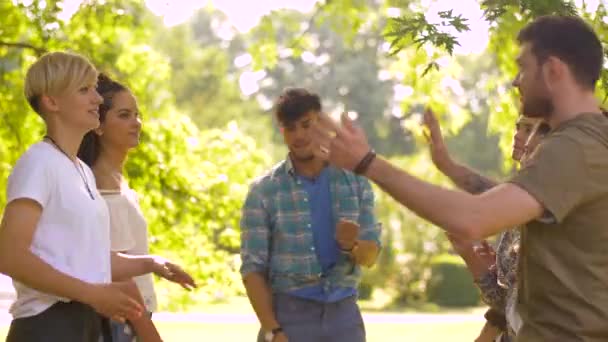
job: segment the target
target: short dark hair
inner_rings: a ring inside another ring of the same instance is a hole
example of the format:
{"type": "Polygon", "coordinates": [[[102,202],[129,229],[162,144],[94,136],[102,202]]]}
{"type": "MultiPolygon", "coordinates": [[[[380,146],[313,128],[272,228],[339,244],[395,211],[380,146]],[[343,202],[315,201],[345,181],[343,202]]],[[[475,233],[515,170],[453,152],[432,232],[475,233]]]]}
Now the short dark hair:
{"type": "Polygon", "coordinates": [[[275,104],[275,112],[276,118],[281,125],[287,125],[296,121],[306,114],[311,111],[320,112],[321,110],[321,104],[319,96],[303,88],[287,88],[281,94],[275,104]]]}
{"type": "Polygon", "coordinates": [[[543,121],[544,122],[540,122],[538,127],[536,131],[536,134],[543,136],[547,135],[551,130],[551,127],[547,123],[543,121]]]}
{"type": "Polygon", "coordinates": [[[601,42],[591,26],[578,16],[550,15],[539,17],[520,31],[517,38],[520,43],[531,43],[532,52],[541,63],[551,56],[557,57],[569,66],[580,85],[593,90],[600,76],[603,60],[603,50],[601,42]]]}
{"type": "MultiPolygon", "coordinates": [[[[103,97],[103,102],[99,107],[99,117],[100,123],[104,123],[107,112],[113,107],[112,100],[115,94],[129,90],[126,86],[112,79],[108,76],[106,74],[100,73],[97,80],[97,92],[103,97]]],[[[99,156],[100,150],[100,143],[98,135],[94,131],[90,131],[84,136],[78,152],[78,157],[89,166],[92,167],[99,156]]]]}

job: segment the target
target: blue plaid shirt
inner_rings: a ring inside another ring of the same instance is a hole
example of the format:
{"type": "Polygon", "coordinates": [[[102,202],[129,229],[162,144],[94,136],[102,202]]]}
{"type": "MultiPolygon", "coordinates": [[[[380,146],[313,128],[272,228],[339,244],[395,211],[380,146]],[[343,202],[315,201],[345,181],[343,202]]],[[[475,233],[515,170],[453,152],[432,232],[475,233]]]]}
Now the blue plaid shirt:
{"type": "MultiPolygon", "coordinates": [[[[241,251],[242,265],[240,271],[243,276],[252,272],[265,274],[274,293],[284,293],[313,285],[321,284],[327,290],[337,287],[357,288],[361,275],[360,267],[352,262],[349,256],[341,253],[335,266],[324,274],[314,249],[313,232],[311,228],[311,215],[306,190],[297,177],[293,165],[289,157],[252,183],[243,207],[241,223],[241,251]]],[[[332,199],[335,224],[341,219],[352,220],[360,225],[359,239],[374,241],[380,246],[380,226],[376,222],[374,214],[374,197],[372,189],[367,180],[350,172],[329,166],[330,188],[332,199]]]]}

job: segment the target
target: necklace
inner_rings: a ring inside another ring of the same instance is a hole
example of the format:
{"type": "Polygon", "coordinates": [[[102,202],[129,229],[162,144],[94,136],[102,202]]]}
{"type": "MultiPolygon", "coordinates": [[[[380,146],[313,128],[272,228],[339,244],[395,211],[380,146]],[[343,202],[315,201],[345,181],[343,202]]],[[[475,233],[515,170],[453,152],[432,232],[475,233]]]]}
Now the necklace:
{"type": "MultiPolygon", "coordinates": [[[[74,165],[78,173],[84,184],[89,195],[92,200],[95,200],[95,197],[91,189],[87,180],[85,172],[79,160],[78,159],[74,165]]],[[[46,139],[64,155],[71,161],[73,162],[73,161],[67,153],[56,143],[54,139],[47,135],[46,136],[45,134],[44,139],[46,139]]]]}

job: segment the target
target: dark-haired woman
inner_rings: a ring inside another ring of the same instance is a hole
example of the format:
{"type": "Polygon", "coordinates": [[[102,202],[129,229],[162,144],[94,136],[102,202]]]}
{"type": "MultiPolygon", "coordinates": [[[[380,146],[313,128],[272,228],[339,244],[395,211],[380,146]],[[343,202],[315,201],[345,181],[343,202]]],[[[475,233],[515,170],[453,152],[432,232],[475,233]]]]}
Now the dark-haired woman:
{"type": "MultiPolygon", "coordinates": [[[[123,169],[129,151],[138,146],[141,132],[141,118],[135,97],[127,87],[102,74],[98,77],[97,90],[104,100],[99,109],[100,126],[85,136],[79,151],[79,157],[92,168],[96,179],[97,187],[107,204],[110,213],[111,247],[112,251],[121,255],[128,255],[134,258],[151,258],[155,260],[153,263],[158,266],[153,272],[188,289],[196,286],[192,278],[178,266],[161,258],[149,256],[147,224],[139,205],[137,193],[129,187],[123,175],[123,169]]],[[[134,278],[143,299],[147,310],[150,314],[156,310],[156,298],[151,273],[134,278]]],[[[134,332],[131,325],[113,322],[113,342],[131,342],[138,332],[134,332]]],[[[113,269],[112,274],[115,279],[123,279],[123,272],[119,269],[113,269]]]]}

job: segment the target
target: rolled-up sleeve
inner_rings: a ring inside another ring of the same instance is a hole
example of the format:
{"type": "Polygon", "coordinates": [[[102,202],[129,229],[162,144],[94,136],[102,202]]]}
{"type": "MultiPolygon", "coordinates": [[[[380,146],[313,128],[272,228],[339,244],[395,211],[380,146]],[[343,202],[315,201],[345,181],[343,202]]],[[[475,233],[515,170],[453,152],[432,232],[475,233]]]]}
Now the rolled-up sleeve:
{"type": "Polygon", "coordinates": [[[589,197],[597,194],[597,189],[587,186],[590,184],[588,171],[591,167],[585,156],[583,149],[577,141],[565,135],[555,135],[547,138],[540,144],[525,167],[509,181],[523,189],[536,199],[559,223],[563,222],[570,212],[589,197]]]}
{"type": "Polygon", "coordinates": [[[359,225],[361,230],[359,238],[362,240],[375,241],[380,248],[381,244],[380,238],[381,234],[381,224],[377,221],[374,213],[375,209],[375,199],[373,190],[368,180],[362,177],[358,177],[361,191],[360,206],[359,225]]]}
{"type": "Polygon", "coordinates": [[[262,187],[262,183],[256,182],[250,188],[242,209],[242,217],[240,222],[241,234],[241,243],[240,252],[242,263],[240,268],[240,272],[243,277],[252,272],[266,273],[268,268],[269,259],[270,222],[268,212],[264,205],[262,187]]]}

